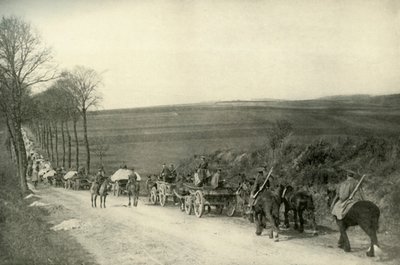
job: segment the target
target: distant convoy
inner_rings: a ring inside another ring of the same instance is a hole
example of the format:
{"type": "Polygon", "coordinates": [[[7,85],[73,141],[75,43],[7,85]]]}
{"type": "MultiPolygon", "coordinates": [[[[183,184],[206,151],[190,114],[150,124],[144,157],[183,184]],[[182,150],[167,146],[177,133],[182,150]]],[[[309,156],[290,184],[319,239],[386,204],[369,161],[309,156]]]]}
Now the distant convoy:
{"type": "MultiPolygon", "coordinates": [[[[210,213],[212,209],[219,214],[225,213],[229,217],[234,216],[236,211],[256,224],[256,234],[260,235],[266,226],[266,220],[271,226],[269,237],[279,242],[280,208],[284,204],[284,227],[289,228],[288,212],[293,211],[295,229],[302,233],[304,229],[303,211],[307,211],[313,234],[317,235],[317,227],[314,213],[315,209],[312,196],[308,192],[295,190],[290,186],[283,186],[276,182],[272,174],[272,168],[268,173],[266,165],[258,169],[258,174],[253,183],[244,176],[238,186],[231,186],[221,178],[222,169],[218,168],[215,173],[211,175],[206,157],[202,156],[199,164],[192,175],[183,176],[178,174],[174,165],[163,164],[161,171],[158,175],[148,176],[144,184],[141,177],[133,168],[129,169],[125,164],[112,175],[106,178],[103,167],[99,168],[95,176],[86,176],[84,167],[80,167],[77,171],[66,171],[61,167],[53,169],[50,161],[44,159],[34,148],[33,142],[28,138],[26,132],[23,131],[24,140],[28,157],[28,177],[37,175],[39,180],[55,187],[63,187],[68,190],[90,190],[91,195],[92,207],[96,207],[96,198],[100,195],[101,202],[100,207],[106,207],[106,197],[109,191],[115,196],[120,196],[125,194],[129,196],[129,205],[137,206],[140,186],[145,186],[149,204],[166,206],[168,202],[172,202],[188,215],[194,214],[198,218],[210,213]],[[296,220],[300,221],[299,226],[296,220]],[[131,205],[131,196],[133,200],[131,205]]],[[[379,216],[379,209],[374,205],[369,204],[365,205],[364,201],[355,202],[350,210],[353,215],[345,217],[342,221],[337,219],[341,234],[338,246],[346,251],[350,251],[350,245],[345,230],[350,226],[359,225],[371,237],[371,246],[366,255],[375,256],[374,250],[379,250],[376,233],[379,216]],[[348,223],[343,223],[345,219],[348,223]]],[[[339,194],[333,197],[330,192],[329,203],[336,206],[343,201],[339,194]]],[[[361,183],[362,179],[356,187],[348,200],[351,200],[361,183]]]]}

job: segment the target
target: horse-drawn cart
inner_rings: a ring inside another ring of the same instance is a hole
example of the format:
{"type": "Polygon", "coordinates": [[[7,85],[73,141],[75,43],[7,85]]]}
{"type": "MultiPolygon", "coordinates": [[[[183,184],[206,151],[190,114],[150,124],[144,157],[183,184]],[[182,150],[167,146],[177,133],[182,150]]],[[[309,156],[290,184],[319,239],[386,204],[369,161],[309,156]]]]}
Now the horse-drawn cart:
{"type": "Polygon", "coordinates": [[[199,218],[205,213],[206,207],[209,214],[212,205],[214,206],[220,215],[223,211],[225,207],[226,213],[230,217],[234,215],[236,208],[237,202],[236,197],[236,193],[235,189],[227,187],[223,187],[215,189],[209,186],[197,187],[190,184],[184,183],[184,185],[190,194],[184,195],[175,194],[181,199],[181,209],[183,208],[188,215],[192,214],[193,210],[195,215],[199,218]]]}
{"type": "Polygon", "coordinates": [[[150,200],[153,205],[157,205],[157,201],[163,208],[165,206],[168,201],[169,200],[167,199],[172,197],[175,202],[175,195],[174,191],[176,187],[176,183],[170,183],[162,181],[156,181],[152,187],[150,193],[150,200]]]}
{"type": "Polygon", "coordinates": [[[129,175],[134,174],[136,175],[136,179],[137,181],[141,181],[141,177],[140,176],[137,172],[133,172],[132,170],[128,169],[118,169],[110,178],[113,183],[113,194],[114,196],[118,196],[127,193],[127,184],[129,176],[129,175]]]}

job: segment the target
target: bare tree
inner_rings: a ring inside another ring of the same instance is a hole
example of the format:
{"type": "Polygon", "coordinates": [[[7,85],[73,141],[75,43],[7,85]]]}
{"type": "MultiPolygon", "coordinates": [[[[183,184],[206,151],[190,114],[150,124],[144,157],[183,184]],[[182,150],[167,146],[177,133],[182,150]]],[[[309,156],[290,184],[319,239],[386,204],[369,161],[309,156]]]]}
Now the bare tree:
{"type": "Polygon", "coordinates": [[[84,141],[85,144],[87,157],[86,162],[87,173],[90,173],[90,147],[88,138],[87,127],[87,112],[90,108],[98,106],[102,98],[101,97],[98,91],[98,88],[101,84],[101,77],[95,70],[81,66],[76,66],[73,70],[68,76],[69,82],[68,88],[77,104],[80,113],[83,119],[84,141]]]}
{"type": "Polygon", "coordinates": [[[0,79],[2,91],[9,96],[9,103],[10,107],[6,109],[8,113],[8,117],[11,121],[14,140],[15,144],[14,148],[15,152],[18,157],[18,171],[20,179],[21,191],[24,193],[28,191],[25,177],[27,165],[27,158],[21,130],[23,120],[22,111],[23,95],[28,92],[30,87],[47,81],[55,78],[55,73],[53,68],[48,66],[48,62],[52,59],[50,50],[42,45],[41,39],[37,32],[33,30],[30,24],[19,18],[11,16],[12,17],[2,17],[0,23],[0,79]]]}
{"type": "Polygon", "coordinates": [[[93,140],[92,147],[93,152],[97,155],[100,161],[100,164],[103,165],[103,159],[107,154],[109,150],[110,146],[107,142],[105,138],[106,137],[98,137],[93,140]]]}

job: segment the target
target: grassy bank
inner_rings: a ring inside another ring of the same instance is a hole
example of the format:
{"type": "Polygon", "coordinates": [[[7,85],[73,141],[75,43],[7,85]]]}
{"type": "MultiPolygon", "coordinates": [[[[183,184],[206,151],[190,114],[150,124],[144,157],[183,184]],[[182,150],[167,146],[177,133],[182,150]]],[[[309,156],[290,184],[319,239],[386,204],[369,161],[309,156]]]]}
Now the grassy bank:
{"type": "MultiPolygon", "coordinates": [[[[49,229],[51,225],[46,222],[46,217],[50,214],[47,210],[37,207],[27,206],[35,200],[31,199],[26,200],[21,197],[17,178],[15,176],[15,170],[10,160],[5,148],[0,148],[0,181],[1,185],[0,194],[0,264],[86,264],[94,264],[93,259],[86,251],[84,251],[76,241],[66,233],[55,232],[49,229]]],[[[0,135],[0,143],[4,144],[4,131],[0,135]]]]}
{"type": "MultiPolygon", "coordinates": [[[[256,173],[255,169],[267,162],[269,168],[274,166],[274,174],[284,186],[288,184],[298,188],[308,190],[313,196],[316,206],[317,223],[321,225],[336,227],[326,202],[327,189],[333,189],[341,181],[345,179],[346,174],[345,169],[349,169],[367,175],[363,183],[363,189],[367,199],[377,204],[381,211],[380,226],[380,231],[390,231],[396,234],[400,234],[398,223],[400,217],[398,209],[400,202],[400,138],[386,137],[347,137],[328,140],[321,138],[308,144],[299,143],[295,138],[289,139],[273,156],[269,147],[255,147],[245,150],[235,149],[219,150],[208,154],[210,168],[213,172],[219,167],[224,168],[226,180],[233,186],[238,185],[240,179],[238,173],[244,173],[251,182],[256,173]]],[[[199,156],[180,161],[180,169],[185,173],[191,173],[200,161],[199,156]]]]}

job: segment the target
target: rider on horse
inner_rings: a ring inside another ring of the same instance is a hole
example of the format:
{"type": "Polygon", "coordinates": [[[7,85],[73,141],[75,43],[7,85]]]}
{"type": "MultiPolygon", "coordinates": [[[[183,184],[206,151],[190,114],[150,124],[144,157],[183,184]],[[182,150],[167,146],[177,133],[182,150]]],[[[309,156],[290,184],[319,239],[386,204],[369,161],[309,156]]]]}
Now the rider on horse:
{"type": "Polygon", "coordinates": [[[339,220],[343,219],[343,218],[354,203],[360,200],[364,200],[364,194],[361,188],[358,190],[359,196],[355,198],[350,198],[350,196],[357,187],[358,181],[354,178],[356,173],[348,170],[347,173],[347,179],[338,186],[336,198],[333,201],[334,205],[332,205],[333,209],[332,210],[332,214],[339,220]]]}

